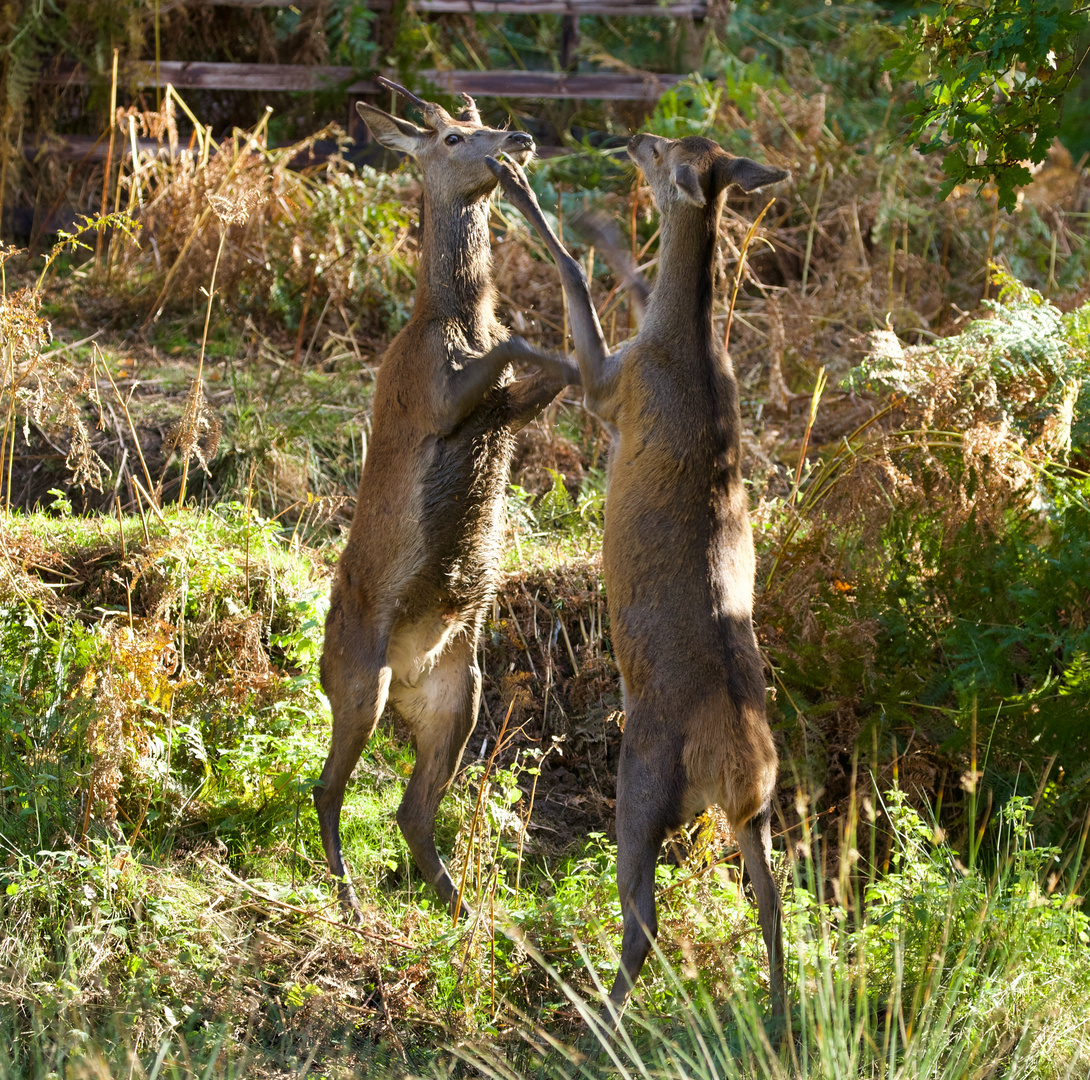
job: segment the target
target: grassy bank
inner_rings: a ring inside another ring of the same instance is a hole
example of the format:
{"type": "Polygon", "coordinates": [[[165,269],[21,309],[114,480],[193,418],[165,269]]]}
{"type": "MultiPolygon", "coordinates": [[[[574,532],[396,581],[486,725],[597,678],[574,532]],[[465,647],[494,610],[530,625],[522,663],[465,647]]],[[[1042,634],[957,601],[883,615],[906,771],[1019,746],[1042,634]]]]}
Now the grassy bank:
{"type": "MultiPolygon", "coordinates": [[[[396,721],[373,738],[349,792],[343,833],[367,918],[359,929],[341,925],[327,882],[309,792],[325,755],[329,716],[315,676],[330,568],[340,546],[337,518],[313,508],[276,518],[254,497],[124,515],[77,515],[60,492],[47,512],[3,515],[3,914],[3,1069],[9,1076],[266,1076],[473,1071],[495,1074],[729,1076],[1076,1077],[1088,1066],[1085,881],[1085,713],[1087,477],[1077,384],[1086,364],[1085,308],[1066,315],[1011,280],[989,319],[938,345],[906,349],[880,337],[833,410],[870,394],[873,418],[780,489],[773,465],[756,506],[760,626],[775,695],[769,706],[782,751],[776,867],[786,894],[791,1034],[766,1028],[767,974],[752,907],[726,822],[708,815],[659,868],[660,946],[619,1039],[593,1031],[596,987],[612,975],[619,927],[610,836],[620,700],[597,557],[602,517],[599,435],[567,404],[525,436],[509,501],[511,527],[505,576],[482,640],[485,703],[462,770],[440,811],[439,844],[471,900],[475,918],[456,927],[419,879],[393,818],[413,755],[396,721]]],[[[289,410],[326,400],[332,377],[290,373],[289,410]]],[[[230,447],[254,381],[277,373],[240,378],[223,434],[230,447]]]]}
{"type": "MultiPolygon", "coordinates": [[[[385,346],[408,317],[415,283],[418,181],[332,159],[298,167],[307,144],[271,150],[265,124],[218,141],[196,120],[196,162],[169,141],[172,99],[133,122],[164,134],[162,153],[122,180],[136,224],[114,217],[110,239],[62,235],[48,262],[4,249],[0,386],[0,1078],[418,1075],[1074,1079],[1090,1067],[1084,890],[1090,799],[1090,312],[1085,291],[1088,176],[1057,151],[1010,216],[999,217],[994,191],[958,191],[937,207],[938,166],[900,145],[869,31],[858,25],[824,67],[795,52],[787,75],[719,49],[716,81],[697,79],[664,96],[645,126],[671,136],[699,133],[791,171],[740,269],[737,255],[763,201],[729,203],[715,319],[729,338],[743,403],[744,461],[758,552],[756,625],[767,664],[770,718],[781,753],[775,864],[785,895],[791,1030],[766,1026],[768,972],[729,826],[713,813],[673,844],[659,868],[660,947],[617,1039],[595,1027],[597,983],[612,976],[619,933],[612,834],[621,701],[599,559],[609,435],[570,395],[518,436],[503,579],[480,643],[483,707],[460,773],[441,807],[437,841],[475,912],[457,927],[419,879],[393,817],[414,759],[407,733],[392,716],[367,747],[344,808],[344,840],[366,916],[358,929],[341,924],[330,893],[309,794],[326,752],[330,716],[316,676],[330,572],[341,546],[366,450],[373,378],[385,346]]],[[[584,264],[609,341],[622,341],[637,324],[624,289],[572,225],[581,210],[604,212],[651,276],[659,237],[648,191],[606,151],[573,148],[533,172],[539,197],[584,264]]],[[[563,347],[566,317],[552,265],[501,201],[491,219],[501,315],[516,330],[551,348],[563,347]]]]}

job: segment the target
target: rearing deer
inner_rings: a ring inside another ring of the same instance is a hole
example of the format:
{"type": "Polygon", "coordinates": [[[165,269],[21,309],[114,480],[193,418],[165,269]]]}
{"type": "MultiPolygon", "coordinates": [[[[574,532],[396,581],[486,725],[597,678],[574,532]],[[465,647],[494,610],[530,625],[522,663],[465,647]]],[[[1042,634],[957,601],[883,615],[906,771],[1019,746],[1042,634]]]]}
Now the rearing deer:
{"type": "Polygon", "coordinates": [[[488,224],[489,198],[497,183],[485,159],[501,152],[527,162],[535,147],[528,133],[484,128],[471,97],[458,119],[391,82],[378,80],[422,109],[424,129],[362,102],[356,107],[381,145],[411,155],[422,168],[424,190],[415,304],[410,320],[390,344],[377,377],[371,436],[348,542],[336,568],[321,660],[321,681],[333,710],[332,744],[314,796],[325,853],[345,910],[360,913],[342,853],[339,819],[346,784],[389,699],[411,729],[417,760],[396,817],[419,869],[453,909],[465,910],[434,843],[437,807],[458,766],[479,708],[481,676],[475,659],[478,634],[495,590],[503,545],[506,491],[515,430],[533,418],[566,384],[579,381],[574,362],[553,358],[537,361],[540,374],[514,381],[506,359],[488,351],[508,336],[496,318],[488,224]]]}
{"type": "MultiPolygon", "coordinates": [[[[787,177],[786,172],[729,155],[714,143],[699,137],[672,140],[639,133],[627,148],[653,189],[663,222],[658,274],[638,335],[609,355],[582,269],[553,235],[519,166],[490,162],[508,199],[533,223],[556,260],[565,292],[588,407],[612,429],[602,559],[613,642],[623,681],[626,719],[619,764],[616,818],[618,853],[617,879],[624,924],[620,967],[609,997],[618,1009],[628,997],[656,935],[655,865],[662,840],[714,803],[723,807],[732,823],[752,881],[770,965],[774,1014],[785,1007],[780,898],[770,867],[770,807],[778,760],[765,713],[765,681],[752,623],[754,551],[740,464],[740,416],[736,380],[712,321],[713,265],[724,192],[732,182],[748,191],[787,177]]],[[[525,343],[510,341],[498,349],[507,358],[528,355],[525,343]]]]}

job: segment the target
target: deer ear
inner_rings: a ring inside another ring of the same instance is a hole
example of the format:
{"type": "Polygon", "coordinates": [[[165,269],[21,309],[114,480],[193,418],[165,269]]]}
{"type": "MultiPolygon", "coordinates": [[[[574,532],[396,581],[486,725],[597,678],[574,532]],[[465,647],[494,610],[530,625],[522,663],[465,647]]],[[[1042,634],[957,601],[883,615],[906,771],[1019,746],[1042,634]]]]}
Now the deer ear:
{"type": "Polygon", "coordinates": [[[408,121],[395,117],[376,107],[359,101],[356,108],[360,116],[366,123],[373,136],[382,146],[411,155],[416,156],[428,136],[428,132],[408,121]]]}
{"type": "Polygon", "coordinates": [[[683,199],[698,207],[706,206],[706,197],[701,186],[699,174],[691,164],[681,163],[674,167],[671,179],[683,199]]]}
{"type": "Polygon", "coordinates": [[[766,185],[786,179],[790,174],[785,170],[763,165],[743,157],[725,157],[718,158],[716,170],[720,190],[732,183],[737,184],[746,192],[750,192],[766,185]]]}

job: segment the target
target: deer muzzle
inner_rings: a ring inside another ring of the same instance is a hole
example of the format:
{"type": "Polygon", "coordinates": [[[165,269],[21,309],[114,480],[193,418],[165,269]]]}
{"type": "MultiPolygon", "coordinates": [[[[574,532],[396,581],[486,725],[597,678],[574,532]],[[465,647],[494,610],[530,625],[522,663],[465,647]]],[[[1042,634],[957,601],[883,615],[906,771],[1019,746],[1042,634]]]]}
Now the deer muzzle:
{"type": "Polygon", "coordinates": [[[535,142],[529,133],[521,131],[513,131],[508,134],[506,141],[505,152],[515,158],[521,164],[525,164],[533,154],[535,150],[535,142]]]}

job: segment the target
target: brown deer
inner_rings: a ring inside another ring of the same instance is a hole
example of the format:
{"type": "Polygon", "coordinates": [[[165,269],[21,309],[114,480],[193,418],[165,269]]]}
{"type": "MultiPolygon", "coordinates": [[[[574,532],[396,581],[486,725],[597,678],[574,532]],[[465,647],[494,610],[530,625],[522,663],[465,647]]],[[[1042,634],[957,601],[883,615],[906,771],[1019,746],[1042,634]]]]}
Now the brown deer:
{"type": "MultiPolygon", "coordinates": [[[[783,1015],[784,987],[780,897],[770,869],[770,816],[777,769],[776,750],[766,718],[763,670],[752,623],[754,551],[740,464],[740,417],[737,386],[728,356],[712,326],[713,266],[724,193],[733,182],[747,192],[787,177],[784,171],[732,156],[705,138],[669,139],[638,133],[627,146],[652,188],[663,220],[658,273],[639,332],[610,356],[593,306],[585,274],[551,231],[518,164],[490,162],[508,198],[540,232],[559,267],[588,406],[614,433],[608,468],[603,561],[612,639],[623,681],[626,721],[620,754],[616,811],[618,889],[623,913],[622,959],[610,996],[614,1008],[623,1006],[656,936],[655,863],[663,840],[714,802],[727,811],[751,878],[769,959],[773,1012],[783,1015]]],[[[512,341],[503,348],[504,356],[525,355],[526,344],[512,341]]]]}
{"type": "Polygon", "coordinates": [[[534,417],[565,385],[579,381],[574,361],[535,358],[540,373],[514,381],[507,360],[491,351],[509,333],[496,319],[488,220],[490,196],[497,183],[485,160],[502,152],[521,162],[531,158],[535,145],[528,133],[484,127],[471,97],[458,118],[383,79],[378,80],[421,108],[424,128],[360,102],[358,110],[381,145],[411,155],[423,172],[420,249],[414,310],[408,322],[390,344],[377,375],[371,436],[348,542],[336,568],[321,660],[321,679],[333,713],[331,748],[314,795],[324,850],[346,912],[360,912],[342,852],[339,821],[346,784],[389,699],[412,731],[416,763],[396,816],[417,866],[455,911],[466,911],[434,844],[437,807],[458,766],[479,708],[481,677],[476,660],[478,633],[494,594],[503,546],[506,489],[515,431],[534,417]]]}

